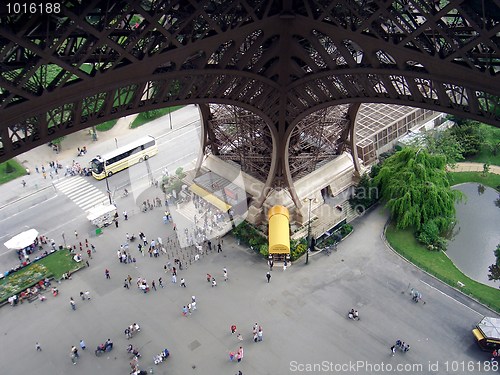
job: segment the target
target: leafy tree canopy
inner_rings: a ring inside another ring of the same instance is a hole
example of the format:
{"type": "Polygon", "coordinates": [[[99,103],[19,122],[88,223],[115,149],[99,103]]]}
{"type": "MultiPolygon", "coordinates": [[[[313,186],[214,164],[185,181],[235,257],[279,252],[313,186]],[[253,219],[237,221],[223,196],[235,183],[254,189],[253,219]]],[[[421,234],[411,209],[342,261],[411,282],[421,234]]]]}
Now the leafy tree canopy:
{"type": "Polygon", "coordinates": [[[453,164],[464,159],[463,154],[464,150],[456,135],[451,132],[450,128],[445,130],[430,130],[420,133],[418,138],[411,142],[410,145],[417,148],[422,146],[426,147],[427,151],[432,154],[440,154],[445,156],[447,164],[453,164]]]}
{"type": "Polygon", "coordinates": [[[440,232],[448,229],[455,219],[455,202],[461,199],[462,195],[459,191],[451,189],[446,171],[446,158],[442,155],[432,155],[424,149],[418,149],[407,147],[387,159],[384,163],[379,173],[373,181],[380,186],[382,198],[386,201],[392,217],[396,221],[398,229],[412,228],[417,231],[421,230],[424,224],[431,222],[437,227],[440,232]]]}
{"type": "Polygon", "coordinates": [[[491,280],[500,280],[500,244],[498,244],[496,249],[494,252],[496,259],[496,263],[490,266],[489,269],[488,279],[491,280]]]}
{"type": "Polygon", "coordinates": [[[465,119],[457,117],[451,117],[452,121],[456,122],[456,126],[452,127],[450,131],[452,135],[456,137],[457,141],[460,143],[462,150],[462,154],[465,158],[476,154],[481,150],[481,146],[485,139],[485,137],[480,127],[480,123],[469,119],[465,119]]]}

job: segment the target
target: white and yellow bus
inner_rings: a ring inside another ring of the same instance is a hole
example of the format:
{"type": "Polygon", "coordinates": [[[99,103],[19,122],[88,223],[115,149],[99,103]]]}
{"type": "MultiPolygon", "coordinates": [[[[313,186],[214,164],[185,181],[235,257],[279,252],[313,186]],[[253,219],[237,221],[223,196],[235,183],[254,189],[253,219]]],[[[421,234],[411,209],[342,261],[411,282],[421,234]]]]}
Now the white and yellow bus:
{"type": "Polygon", "coordinates": [[[97,155],[90,163],[93,177],[100,180],[110,176],[139,162],[146,160],[150,157],[156,155],[158,151],[157,143],[154,137],[150,136],[146,136],[135,141],[125,146],[119,148],[101,156],[97,155]]]}

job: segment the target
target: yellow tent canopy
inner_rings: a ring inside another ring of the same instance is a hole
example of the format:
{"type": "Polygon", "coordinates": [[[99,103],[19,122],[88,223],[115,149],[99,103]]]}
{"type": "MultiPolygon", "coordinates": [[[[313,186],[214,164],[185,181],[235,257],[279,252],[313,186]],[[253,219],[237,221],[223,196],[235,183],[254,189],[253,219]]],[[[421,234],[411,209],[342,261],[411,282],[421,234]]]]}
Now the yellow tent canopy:
{"type": "Polygon", "coordinates": [[[290,254],[290,241],[289,218],[289,213],[286,207],[278,205],[273,207],[268,211],[269,225],[269,254],[290,254]]]}
{"type": "Polygon", "coordinates": [[[209,192],[198,185],[196,184],[192,184],[189,188],[190,190],[205,200],[212,204],[223,212],[227,212],[232,206],[228,204],[209,192]]]}

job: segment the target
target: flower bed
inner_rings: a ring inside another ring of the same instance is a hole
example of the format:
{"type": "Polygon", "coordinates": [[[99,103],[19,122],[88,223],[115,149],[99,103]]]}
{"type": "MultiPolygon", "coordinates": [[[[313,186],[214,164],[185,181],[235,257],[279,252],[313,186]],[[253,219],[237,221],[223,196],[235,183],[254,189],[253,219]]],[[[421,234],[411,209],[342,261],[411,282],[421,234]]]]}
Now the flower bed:
{"type": "Polygon", "coordinates": [[[20,269],[10,273],[0,280],[0,303],[4,302],[11,296],[19,293],[47,277],[52,277],[59,279],[65,273],[74,271],[84,266],[83,262],[78,263],[74,261],[70,252],[66,250],[55,251],[42,257],[38,258],[32,263],[20,269]]]}

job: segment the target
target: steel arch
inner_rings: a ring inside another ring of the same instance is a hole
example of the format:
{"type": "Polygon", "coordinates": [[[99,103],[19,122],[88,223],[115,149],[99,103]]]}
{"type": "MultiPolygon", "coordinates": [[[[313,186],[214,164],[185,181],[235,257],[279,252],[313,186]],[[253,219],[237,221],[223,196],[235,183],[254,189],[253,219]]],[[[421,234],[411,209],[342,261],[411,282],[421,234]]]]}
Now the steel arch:
{"type": "Polygon", "coordinates": [[[28,14],[8,14],[4,6],[0,11],[0,140],[0,162],[58,137],[117,117],[176,104],[200,104],[219,103],[239,106],[265,119],[277,139],[273,172],[266,180],[272,184],[291,184],[288,157],[287,140],[296,125],[318,110],[340,104],[375,102],[409,105],[455,114],[500,126],[499,51],[500,0],[486,2],[477,0],[422,1],[418,0],[179,0],[91,0],[63,0],[60,13],[28,14]]]}

